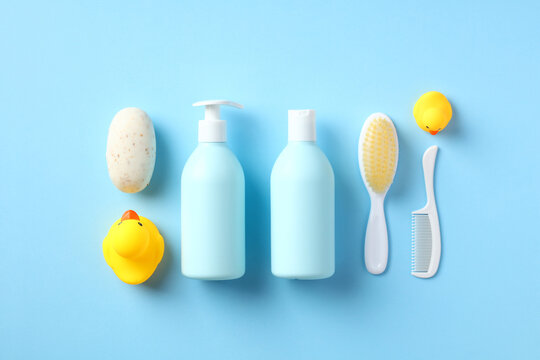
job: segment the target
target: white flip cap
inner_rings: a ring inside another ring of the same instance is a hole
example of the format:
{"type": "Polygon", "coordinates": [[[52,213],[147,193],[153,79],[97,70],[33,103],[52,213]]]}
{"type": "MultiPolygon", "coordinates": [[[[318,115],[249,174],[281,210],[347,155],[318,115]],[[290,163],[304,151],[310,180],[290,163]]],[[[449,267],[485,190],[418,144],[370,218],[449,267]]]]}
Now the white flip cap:
{"type": "Polygon", "coordinates": [[[243,105],[231,101],[223,100],[207,100],[194,103],[193,106],[205,106],[205,119],[199,121],[199,127],[198,142],[226,142],[227,138],[226,129],[226,122],[220,119],[220,105],[226,105],[242,109],[243,105]]]}
{"type": "Polygon", "coordinates": [[[288,110],[288,141],[316,141],[316,133],[315,114],[315,110],[288,110]]]}

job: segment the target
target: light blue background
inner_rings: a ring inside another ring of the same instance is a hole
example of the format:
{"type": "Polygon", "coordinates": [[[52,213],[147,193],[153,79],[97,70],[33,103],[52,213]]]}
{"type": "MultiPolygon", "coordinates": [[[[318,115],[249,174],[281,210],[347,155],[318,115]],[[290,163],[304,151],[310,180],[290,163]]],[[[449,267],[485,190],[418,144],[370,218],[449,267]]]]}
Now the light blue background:
{"type": "Polygon", "coordinates": [[[537,2],[392,2],[298,1],[146,2],[118,1],[12,2],[0,4],[1,187],[0,192],[0,358],[5,359],[121,359],[374,359],[539,358],[540,317],[539,238],[537,229],[540,212],[539,178],[540,8],[537,2]],[[238,281],[204,282],[186,279],[180,274],[180,178],[183,165],[197,143],[197,122],[204,112],[190,106],[193,101],[223,97],[245,104],[245,110],[225,109],[222,116],[229,121],[229,143],[245,168],[247,192],[247,275],[238,281]],[[318,142],[334,166],[336,178],[336,275],[329,280],[308,282],[279,280],[270,274],[269,241],[269,178],[273,163],[286,142],[288,108],[313,108],[317,110],[318,142]],[[370,204],[357,166],[357,139],[365,117],[378,110],[389,114],[396,124],[400,142],[399,167],[386,204],[391,253],[386,274],[370,276],[363,266],[363,236],[370,204]],[[105,155],[108,126],[116,111],[129,106],[142,107],[153,119],[157,135],[157,164],[149,189],[134,195],[120,193],[108,179],[105,155]],[[156,222],[166,241],[166,254],[156,273],[145,285],[129,286],[117,279],[102,257],[101,242],[113,222],[130,207],[156,222]],[[425,205],[421,160],[422,152],[433,143],[440,146],[435,178],[443,241],[443,257],[438,275],[429,281],[410,276],[410,212],[425,205]],[[429,89],[444,92],[453,105],[454,119],[440,135],[432,136],[418,129],[411,114],[416,99],[429,89]]]}

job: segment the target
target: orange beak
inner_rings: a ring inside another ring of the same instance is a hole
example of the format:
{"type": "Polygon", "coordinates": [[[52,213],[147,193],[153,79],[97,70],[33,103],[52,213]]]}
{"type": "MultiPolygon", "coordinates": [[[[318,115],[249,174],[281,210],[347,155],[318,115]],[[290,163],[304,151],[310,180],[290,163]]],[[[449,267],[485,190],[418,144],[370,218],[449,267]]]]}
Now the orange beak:
{"type": "Polygon", "coordinates": [[[432,135],[436,135],[439,131],[431,131],[430,129],[429,133],[432,135]]]}
{"type": "Polygon", "coordinates": [[[130,220],[135,220],[139,221],[140,220],[138,215],[136,212],[132,210],[127,210],[123,215],[121,219],[121,221],[130,220]]]}

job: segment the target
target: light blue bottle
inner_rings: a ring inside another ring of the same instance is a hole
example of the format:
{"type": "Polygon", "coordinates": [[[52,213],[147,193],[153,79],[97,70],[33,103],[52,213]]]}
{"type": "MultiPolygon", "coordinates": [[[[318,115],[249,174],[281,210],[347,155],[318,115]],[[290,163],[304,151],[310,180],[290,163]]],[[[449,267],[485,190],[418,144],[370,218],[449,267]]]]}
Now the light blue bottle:
{"type": "Polygon", "coordinates": [[[220,119],[219,105],[228,105],[242,108],[242,105],[227,101],[200,101],[193,106],[205,106],[205,120],[199,121],[199,144],[186,163],[182,173],[181,184],[181,266],[183,275],[191,278],[209,280],[226,280],[242,277],[245,271],[245,183],[243,170],[241,165],[226,143],[226,122],[220,119]]]}
{"type": "Polygon", "coordinates": [[[335,247],[334,174],[328,159],[316,144],[315,110],[289,110],[289,142],[276,161],[271,174],[271,261],[272,273],[278,277],[297,279],[321,279],[333,276],[335,269],[335,247]]]}

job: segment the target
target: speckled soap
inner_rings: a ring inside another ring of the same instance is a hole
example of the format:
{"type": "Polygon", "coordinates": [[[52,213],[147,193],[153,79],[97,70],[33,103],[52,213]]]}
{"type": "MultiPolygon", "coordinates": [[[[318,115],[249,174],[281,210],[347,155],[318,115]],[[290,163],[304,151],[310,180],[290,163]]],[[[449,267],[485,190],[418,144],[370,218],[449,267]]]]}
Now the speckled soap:
{"type": "Polygon", "coordinates": [[[106,156],[109,175],[114,185],[120,190],[127,193],[135,193],[141,191],[149,184],[154,170],[156,150],[156,144],[154,128],[150,117],[141,109],[131,107],[120,110],[113,119],[109,127],[106,156]]]}

